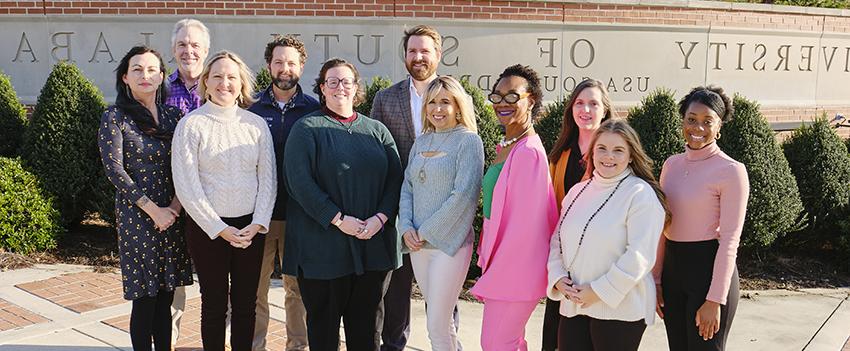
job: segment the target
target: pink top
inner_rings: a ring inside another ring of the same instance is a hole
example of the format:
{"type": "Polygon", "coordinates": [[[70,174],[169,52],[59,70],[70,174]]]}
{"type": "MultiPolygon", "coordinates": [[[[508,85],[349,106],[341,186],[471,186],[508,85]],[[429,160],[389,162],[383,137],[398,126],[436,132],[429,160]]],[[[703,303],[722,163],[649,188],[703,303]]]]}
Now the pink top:
{"type": "Polygon", "coordinates": [[[549,244],[558,216],[554,192],[549,174],[548,161],[539,135],[532,135],[517,142],[507,158],[494,188],[490,218],[484,220],[478,251],[478,264],[483,273],[471,290],[472,294],[481,299],[492,299],[506,301],[535,301],[546,296],[549,244]]]}
{"type": "Polygon", "coordinates": [[[672,215],[672,223],[659,244],[658,258],[653,273],[656,283],[660,282],[666,241],[687,242],[718,240],[719,245],[714,264],[712,279],[706,299],[721,304],[725,304],[736,262],[738,247],[745,217],[749,191],[749,181],[745,166],[731,158],[720,150],[716,142],[696,151],[686,147],[686,152],[672,156],[666,160],[661,172],[660,181],[672,215]]]}

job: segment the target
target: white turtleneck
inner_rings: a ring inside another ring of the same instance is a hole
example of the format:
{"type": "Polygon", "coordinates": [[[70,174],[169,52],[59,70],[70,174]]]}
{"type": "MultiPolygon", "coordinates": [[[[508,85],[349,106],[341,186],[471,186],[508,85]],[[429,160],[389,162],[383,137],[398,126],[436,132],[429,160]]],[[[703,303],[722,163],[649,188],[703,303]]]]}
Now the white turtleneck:
{"type": "Polygon", "coordinates": [[[596,171],[590,184],[577,199],[565,219],[563,214],[589,180],[578,183],[570,189],[562,203],[562,212],[558,222],[563,224],[552,237],[548,265],[548,296],[552,299],[561,301],[560,314],[569,317],[586,315],[597,319],[631,321],[643,320],[650,325],[654,323],[655,288],[650,272],[655,260],[657,246],[663,228],[665,217],[664,209],[650,185],[632,173],[628,167],[622,174],[611,178],[603,178],[596,171]],[[567,274],[567,268],[575,256],[576,258],[569,270],[574,285],[589,284],[601,300],[591,305],[582,307],[566,299],[553,285],[567,274]],[[592,215],[612,192],[620,180],[624,180],[610,199],[589,224],[582,243],[577,253],[578,244],[583,230],[592,215]]]}
{"type": "Polygon", "coordinates": [[[253,213],[252,223],[262,226],[260,233],[267,233],[277,191],[275,160],[271,135],[268,127],[262,118],[237,106],[221,107],[209,101],[186,116],[177,124],[172,143],[172,171],[177,196],[191,218],[214,240],[227,225],[220,218],[238,217],[253,213]]]}

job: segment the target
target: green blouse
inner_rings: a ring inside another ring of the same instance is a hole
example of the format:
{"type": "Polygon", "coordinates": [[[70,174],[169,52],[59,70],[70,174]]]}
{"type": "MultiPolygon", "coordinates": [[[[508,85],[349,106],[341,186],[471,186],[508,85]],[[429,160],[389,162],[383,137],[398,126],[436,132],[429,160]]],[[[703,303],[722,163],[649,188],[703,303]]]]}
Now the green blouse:
{"type": "Polygon", "coordinates": [[[493,194],[494,189],[500,174],[504,166],[504,162],[493,164],[489,167],[482,180],[483,202],[483,216],[489,220],[491,211],[493,194]]]}

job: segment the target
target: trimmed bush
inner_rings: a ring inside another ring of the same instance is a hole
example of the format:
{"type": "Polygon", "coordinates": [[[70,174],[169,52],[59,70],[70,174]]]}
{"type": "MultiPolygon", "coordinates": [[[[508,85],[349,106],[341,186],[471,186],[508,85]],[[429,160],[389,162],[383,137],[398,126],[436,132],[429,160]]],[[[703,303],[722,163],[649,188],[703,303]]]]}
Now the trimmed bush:
{"type": "Polygon", "coordinates": [[[647,154],[654,162],[653,169],[655,176],[659,177],[663,164],[668,157],[683,152],[685,143],[682,134],[682,119],[679,114],[677,102],[672,91],[663,88],[659,88],[643,98],[640,105],[630,109],[628,115],[628,122],[635,129],[639,136],[643,147],[647,154]]]}
{"type": "Polygon", "coordinates": [[[0,157],[0,244],[4,250],[25,254],[55,248],[57,236],[62,232],[59,213],[53,206],[51,197],[43,190],[37,177],[23,168],[19,159],[13,158],[0,157]]]}
{"type": "Polygon", "coordinates": [[[850,232],[840,233],[836,232],[836,224],[841,220],[848,220],[848,205],[850,205],[850,157],[842,140],[824,116],[815,120],[812,124],[805,125],[796,130],[784,145],[784,153],[791,167],[792,172],[798,184],[803,205],[809,216],[812,232],[831,242],[836,235],[850,237],[850,232]]]}
{"type": "Polygon", "coordinates": [[[263,67],[256,73],[255,78],[256,83],[255,88],[255,94],[261,92],[269,86],[272,82],[272,78],[270,73],[267,67],[263,67]]]}
{"type": "Polygon", "coordinates": [[[560,100],[546,105],[539,119],[535,123],[534,129],[539,135],[548,154],[551,150],[557,140],[562,128],[563,116],[566,103],[566,100],[560,100]]]}
{"type": "Polygon", "coordinates": [[[46,190],[54,196],[65,224],[79,222],[87,212],[96,211],[109,218],[114,215],[114,189],[105,176],[97,147],[97,131],[105,105],[102,95],[95,85],[85,78],[78,68],[68,62],[61,62],[54,67],[41,91],[29,128],[25,131],[22,155],[26,166],[41,179],[46,190]]]}
{"type": "Polygon", "coordinates": [[[719,147],[731,157],[745,165],[748,173],[750,185],[750,194],[741,242],[744,247],[761,248],[769,246],[779,237],[801,228],[801,217],[803,210],[798,188],[789,166],[769,124],[760,112],[758,104],[740,96],[735,96],[734,101],[735,111],[733,119],[721,127],[721,137],[718,141],[719,147]]]}
{"type": "Polygon", "coordinates": [[[501,139],[503,135],[503,131],[502,127],[499,123],[492,106],[487,100],[484,92],[466,79],[459,81],[467,93],[472,97],[474,110],[476,115],[476,121],[478,128],[478,133],[482,140],[485,153],[485,169],[495,158],[496,154],[495,147],[501,139]]]}
{"type": "Polygon", "coordinates": [[[372,80],[366,87],[366,99],[359,105],[355,107],[355,111],[356,111],[364,115],[369,116],[371,112],[372,107],[372,103],[376,94],[381,90],[385,89],[391,86],[392,82],[387,78],[380,76],[375,76],[372,80]]]}
{"type": "Polygon", "coordinates": [[[22,136],[27,123],[25,107],[19,101],[15,91],[8,76],[0,72],[0,156],[17,156],[22,140],[22,136]]]}

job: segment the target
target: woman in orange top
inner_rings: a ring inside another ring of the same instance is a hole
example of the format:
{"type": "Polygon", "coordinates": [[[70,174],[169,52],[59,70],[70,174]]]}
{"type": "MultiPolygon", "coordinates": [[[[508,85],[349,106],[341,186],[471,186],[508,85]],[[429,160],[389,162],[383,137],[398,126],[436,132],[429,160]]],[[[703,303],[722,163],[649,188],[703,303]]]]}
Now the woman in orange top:
{"type": "MultiPolygon", "coordinates": [[[[549,153],[550,171],[553,182],[559,214],[562,208],[561,202],[571,187],[581,181],[586,169],[585,153],[589,150],[593,136],[602,123],[612,117],[611,102],[605,85],[598,80],[589,78],[579,83],[573,91],[565,108],[561,132],[554,146],[549,153]]],[[[543,327],[542,350],[547,351],[553,351],[557,349],[557,337],[560,318],[559,309],[559,302],[547,298],[543,327]]]]}

